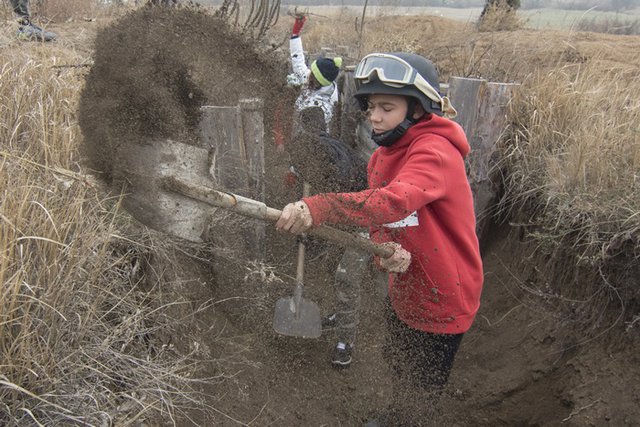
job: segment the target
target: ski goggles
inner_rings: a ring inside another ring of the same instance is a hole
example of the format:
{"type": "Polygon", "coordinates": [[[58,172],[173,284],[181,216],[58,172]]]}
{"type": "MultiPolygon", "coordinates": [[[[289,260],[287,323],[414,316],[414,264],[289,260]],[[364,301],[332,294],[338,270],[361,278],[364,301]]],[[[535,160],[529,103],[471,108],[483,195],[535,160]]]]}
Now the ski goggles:
{"type": "Polygon", "coordinates": [[[406,61],[396,56],[382,53],[374,53],[366,56],[362,59],[356,68],[354,75],[355,79],[365,84],[370,82],[374,71],[379,81],[392,87],[402,87],[408,85],[413,85],[431,100],[441,105],[443,104],[443,99],[437,90],[432,86],[406,61]]]}

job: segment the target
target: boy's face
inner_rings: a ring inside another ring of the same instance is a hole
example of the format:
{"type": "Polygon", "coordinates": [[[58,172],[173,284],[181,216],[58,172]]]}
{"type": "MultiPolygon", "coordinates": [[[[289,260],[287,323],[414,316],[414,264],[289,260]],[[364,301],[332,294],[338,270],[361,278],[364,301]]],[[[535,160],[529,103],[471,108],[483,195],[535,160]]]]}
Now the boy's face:
{"type": "Polygon", "coordinates": [[[401,123],[406,117],[408,109],[407,99],[403,96],[383,94],[371,94],[368,99],[368,105],[367,116],[372,125],[375,134],[380,134],[393,129],[401,123]]]}

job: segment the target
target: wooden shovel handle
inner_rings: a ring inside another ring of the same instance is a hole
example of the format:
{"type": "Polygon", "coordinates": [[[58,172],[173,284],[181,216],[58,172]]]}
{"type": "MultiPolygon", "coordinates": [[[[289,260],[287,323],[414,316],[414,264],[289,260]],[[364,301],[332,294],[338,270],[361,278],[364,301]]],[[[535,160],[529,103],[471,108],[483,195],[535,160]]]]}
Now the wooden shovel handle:
{"type": "MultiPolygon", "coordinates": [[[[248,217],[276,222],[279,218],[282,211],[267,206],[261,202],[230,193],[216,190],[202,185],[186,182],[172,176],[162,178],[162,185],[164,189],[213,206],[224,208],[248,217]]],[[[382,246],[360,236],[330,227],[325,225],[309,229],[306,233],[347,246],[355,247],[385,258],[390,257],[395,251],[391,248],[382,246]]]]}

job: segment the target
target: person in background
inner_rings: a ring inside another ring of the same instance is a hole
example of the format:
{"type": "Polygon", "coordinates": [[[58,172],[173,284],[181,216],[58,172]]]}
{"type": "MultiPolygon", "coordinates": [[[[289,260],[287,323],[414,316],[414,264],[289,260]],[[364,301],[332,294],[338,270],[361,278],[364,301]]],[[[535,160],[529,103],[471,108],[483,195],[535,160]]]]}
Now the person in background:
{"type": "Polygon", "coordinates": [[[55,33],[43,30],[42,28],[34,24],[31,20],[29,10],[29,0],[10,0],[13,10],[19,17],[18,21],[19,23],[19,27],[16,33],[18,39],[28,41],[42,41],[47,42],[56,40],[57,36],[55,33]]]}
{"type": "MultiPolygon", "coordinates": [[[[287,76],[288,85],[303,87],[295,103],[295,112],[289,153],[292,165],[286,181],[291,184],[296,182],[298,176],[310,183],[313,191],[356,191],[366,188],[366,164],[361,153],[357,153],[343,141],[333,138],[330,134],[339,98],[339,90],[336,82],[342,63],[342,58],[319,58],[307,67],[300,35],[307,18],[305,14],[297,14],[290,39],[290,56],[293,73],[287,76]]],[[[360,296],[360,283],[368,272],[369,255],[352,248],[340,249],[341,253],[335,276],[335,285],[337,296],[336,310],[323,318],[323,330],[333,330],[337,343],[331,348],[330,361],[333,366],[341,368],[348,367],[352,363],[355,344],[360,296]]],[[[276,133],[276,146],[279,151],[284,151],[284,136],[276,133]]],[[[322,244],[314,241],[314,247],[322,244]]],[[[281,119],[276,115],[276,124],[281,119]]]]}
{"type": "MultiPolygon", "coordinates": [[[[343,141],[332,137],[326,133],[323,109],[319,107],[309,107],[300,111],[298,128],[289,146],[288,150],[293,166],[303,179],[310,184],[316,192],[341,192],[358,191],[367,189],[366,162],[361,154],[343,141]]],[[[349,247],[345,248],[335,247],[340,260],[336,268],[335,277],[336,302],[335,311],[323,318],[323,328],[325,332],[332,331],[337,339],[330,352],[330,361],[333,366],[341,369],[351,365],[355,346],[357,325],[359,320],[360,292],[360,284],[369,275],[370,255],[358,249],[349,247]]],[[[364,238],[369,236],[361,230],[352,230],[362,233],[364,238]]]]}
{"type": "MultiPolygon", "coordinates": [[[[293,72],[286,77],[288,85],[302,88],[295,102],[295,109],[296,113],[293,119],[293,127],[299,120],[299,112],[306,108],[313,107],[320,107],[324,114],[324,131],[330,133],[330,125],[334,116],[334,111],[339,99],[339,91],[335,81],[339,74],[342,63],[342,57],[328,58],[320,58],[312,62],[310,67],[307,66],[300,35],[307,18],[305,14],[298,14],[295,19],[290,40],[290,58],[293,72]]],[[[274,136],[277,150],[283,152],[291,134],[286,130],[291,128],[285,125],[286,119],[283,115],[283,108],[276,111],[274,136]]]]}
{"type": "Polygon", "coordinates": [[[483,280],[483,269],[476,232],[472,193],[466,175],[464,159],[470,147],[462,127],[448,118],[457,114],[448,99],[439,94],[439,74],[434,65],[424,57],[408,53],[377,53],[365,56],[359,63],[354,74],[358,87],[355,95],[368,115],[373,131],[372,138],[379,146],[368,163],[368,189],[356,192],[318,194],[287,205],[276,223],[276,229],[297,234],[323,224],[348,224],[369,228],[372,241],[394,249],[393,255],[386,259],[375,257],[376,265],[389,272],[386,318],[387,334],[384,356],[394,372],[390,404],[386,411],[367,425],[390,425],[413,426],[430,424],[434,415],[434,406],[447,382],[462,338],[471,326],[478,311],[483,280]]]}

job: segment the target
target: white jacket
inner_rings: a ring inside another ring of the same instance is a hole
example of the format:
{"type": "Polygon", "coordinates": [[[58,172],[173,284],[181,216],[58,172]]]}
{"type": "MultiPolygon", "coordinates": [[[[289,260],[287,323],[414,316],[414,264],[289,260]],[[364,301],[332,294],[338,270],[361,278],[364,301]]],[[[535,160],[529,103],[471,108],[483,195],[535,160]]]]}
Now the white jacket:
{"type": "Polygon", "coordinates": [[[301,92],[295,103],[296,111],[300,111],[306,108],[317,106],[321,107],[324,113],[325,123],[327,133],[329,130],[329,124],[333,116],[334,110],[339,98],[339,93],[335,82],[328,86],[324,86],[314,91],[308,87],[309,78],[311,71],[306,64],[301,37],[290,38],[290,56],[293,70],[293,74],[288,77],[289,84],[303,85],[301,92]]]}

